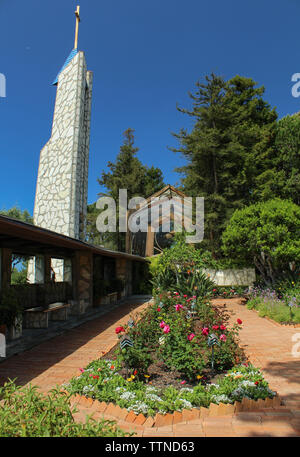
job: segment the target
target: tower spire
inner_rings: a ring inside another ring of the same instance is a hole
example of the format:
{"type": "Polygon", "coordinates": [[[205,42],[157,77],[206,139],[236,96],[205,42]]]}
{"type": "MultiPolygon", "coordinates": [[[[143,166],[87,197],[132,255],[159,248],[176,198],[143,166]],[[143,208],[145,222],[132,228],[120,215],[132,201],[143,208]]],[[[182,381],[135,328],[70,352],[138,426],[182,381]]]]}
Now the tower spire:
{"type": "Polygon", "coordinates": [[[77,6],[77,8],[75,12],[76,19],[75,36],[74,49],[77,50],[78,48],[78,40],[79,28],[79,24],[81,20],[80,15],[80,6],[77,6]]]}

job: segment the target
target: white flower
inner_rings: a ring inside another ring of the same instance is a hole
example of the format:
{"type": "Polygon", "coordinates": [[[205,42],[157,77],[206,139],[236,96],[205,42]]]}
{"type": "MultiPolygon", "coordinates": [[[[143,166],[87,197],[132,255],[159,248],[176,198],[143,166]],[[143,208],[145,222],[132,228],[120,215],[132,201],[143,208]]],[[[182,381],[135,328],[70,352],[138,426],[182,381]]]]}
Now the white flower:
{"type": "Polygon", "coordinates": [[[193,393],[193,389],[191,388],[185,387],[187,388],[182,388],[180,389],[180,393],[185,392],[189,392],[193,393]]]}
{"type": "Polygon", "coordinates": [[[153,401],[158,402],[162,402],[163,400],[157,395],[149,393],[148,394],[146,393],[145,397],[150,400],[153,401]]]}
{"type": "Polygon", "coordinates": [[[122,393],[120,397],[120,399],[128,401],[135,399],[136,397],[135,393],[126,391],[127,392],[122,393]]]}
{"type": "Polygon", "coordinates": [[[242,385],[248,387],[255,387],[255,383],[253,381],[245,380],[241,382],[242,385]]]}
{"type": "Polygon", "coordinates": [[[207,385],[207,389],[209,389],[209,390],[214,387],[217,388],[219,388],[219,385],[217,384],[211,383],[213,384],[209,384],[207,385]]]}
{"type": "Polygon", "coordinates": [[[129,411],[132,411],[137,414],[145,414],[147,413],[149,408],[147,404],[140,401],[138,401],[133,405],[132,405],[126,409],[129,411]]]}
{"type": "Polygon", "coordinates": [[[221,403],[230,403],[231,401],[229,397],[227,395],[223,394],[221,395],[213,395],[211,398],[212,402],[214,402],[218,404],[221,403]]]}
{"type": "Polygon", "coordinates": [[[182,403],[182,407],[186,409],[192,409],[192,403],[185,399],[180,399],[182,403]]]}
{"type": "Polygon", "coordinates": [[[147,386],[146,389],[146,393],[151,392],[155,392],[158,390],[153,386],[147,386]]]}
{"type": "Polygon", "coordinates": [[[83,392],[86,393],[91,392],[89,391],[94,391],[95,387],[96,386],[90,385],[86,386],[83,387],[83,392]]]}

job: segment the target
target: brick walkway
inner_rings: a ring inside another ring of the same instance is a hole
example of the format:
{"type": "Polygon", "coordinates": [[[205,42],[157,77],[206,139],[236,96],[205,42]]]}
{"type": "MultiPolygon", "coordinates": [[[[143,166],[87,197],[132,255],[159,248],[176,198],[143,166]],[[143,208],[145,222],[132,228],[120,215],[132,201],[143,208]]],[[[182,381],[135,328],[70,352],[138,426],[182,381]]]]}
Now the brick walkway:
{"type": "MultiPolygon", "coordinates": [[[[176,437],[183,436],[193,437],[230,436],[300,436],[300,358],[293,357],[291,353],[293,344],[292,335],[300,333],[300,329],[280,326],[259,317],[256,312],[247,310],[239,299],[225,300],[214,300],[221,307],[224,303],[230,312],[232,323],[238,318],[242,319],[241,343],[253,364],[263,369],[265,377],[270,383],[272,389],[276,390],[284,401],[284,406],[255,412],[241,412],[233,416],[209,417],[203,410],[196,419],[190,420],[186,417],[181,418],[182,422],[175,424],[166,416],[166,424],[158,428],[146,427],[136,423],[130,424],[120,419],[119,424],[124,430],[135,430],[138,436],[176,437]]],[[[126,323],[132,310],[136,313],[148,305],[132,305],[128,304],[103,316],[69,331],[64,334],[10,359],[0,364],[1,381],[7,378],[18,378],[17,383],[23,385],[29,382],[38,386],[45,392],[55,385],[65,382],[78,373],[78,369],[110,349],[116,342],[115,327],[126,323]]],[[[109,414],[109,409],[100,411],[94,408],[91,399],[89,403],[77,404],[79,411],[76,416],[76,420],[84,420],[86,414],[94,413],[94,419],[101,418],[113,419],[109,414]]]]}

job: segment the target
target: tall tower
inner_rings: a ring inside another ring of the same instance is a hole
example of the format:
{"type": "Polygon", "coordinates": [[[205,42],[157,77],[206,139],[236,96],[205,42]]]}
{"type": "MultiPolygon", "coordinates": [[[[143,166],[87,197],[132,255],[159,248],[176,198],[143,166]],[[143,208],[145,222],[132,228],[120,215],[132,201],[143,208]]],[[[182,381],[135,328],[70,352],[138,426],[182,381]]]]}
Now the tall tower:
{"type": "Polygon", "coordinates": [[[59,73],[53,84],[57,86],[57,91],[54,114],[51,137],[40,153],[40,157],[34,211],[34,223],[38,226],[49,229],[74,238],[80,239],[84,235],[87,203],[89,153],[92,85],[92,73],[87,68],[84,53],[78,50],[78,28],[80,19],[78,6],[75,13],[76,19],[75,46],[59,73]]]}
{"type": "MultiPolygon", "coordinates": [[[[73,49],[56,78],[53,84],[57,86],[57,90],[51,137],[40,153],[40,157],[34,209],[34,224],[77,239],[82,239],[85,231],[87,203],[90,132],[92,86],[93,75],[87,68],[84,53],[78,50],[78,33],[80,18],[78,6],[75,13],[76,19],[75,44],[73,49]]],[[[39,263],[37,258],[29,263],[28,278],[30,282],[38,282],[43,275],[39,270],[39,263]]],[[[53,265],[57,280],[64,280],[64,262],[57,260],[53,265]]]]}

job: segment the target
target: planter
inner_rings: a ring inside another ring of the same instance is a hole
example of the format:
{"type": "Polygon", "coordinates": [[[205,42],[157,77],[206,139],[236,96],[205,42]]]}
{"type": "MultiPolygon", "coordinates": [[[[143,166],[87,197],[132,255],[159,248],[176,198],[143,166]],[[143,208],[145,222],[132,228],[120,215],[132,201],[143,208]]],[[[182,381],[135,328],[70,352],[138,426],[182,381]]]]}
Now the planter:
{"type": "Polygon", "coordinates": [[[20,317],[15,318],[15,322],[14,325],[8,328],[8,339],[10,340],[14,340],[21,337],[22,335],[22,327],[23,321],[22,316],[18,316],[20,317]]]}

